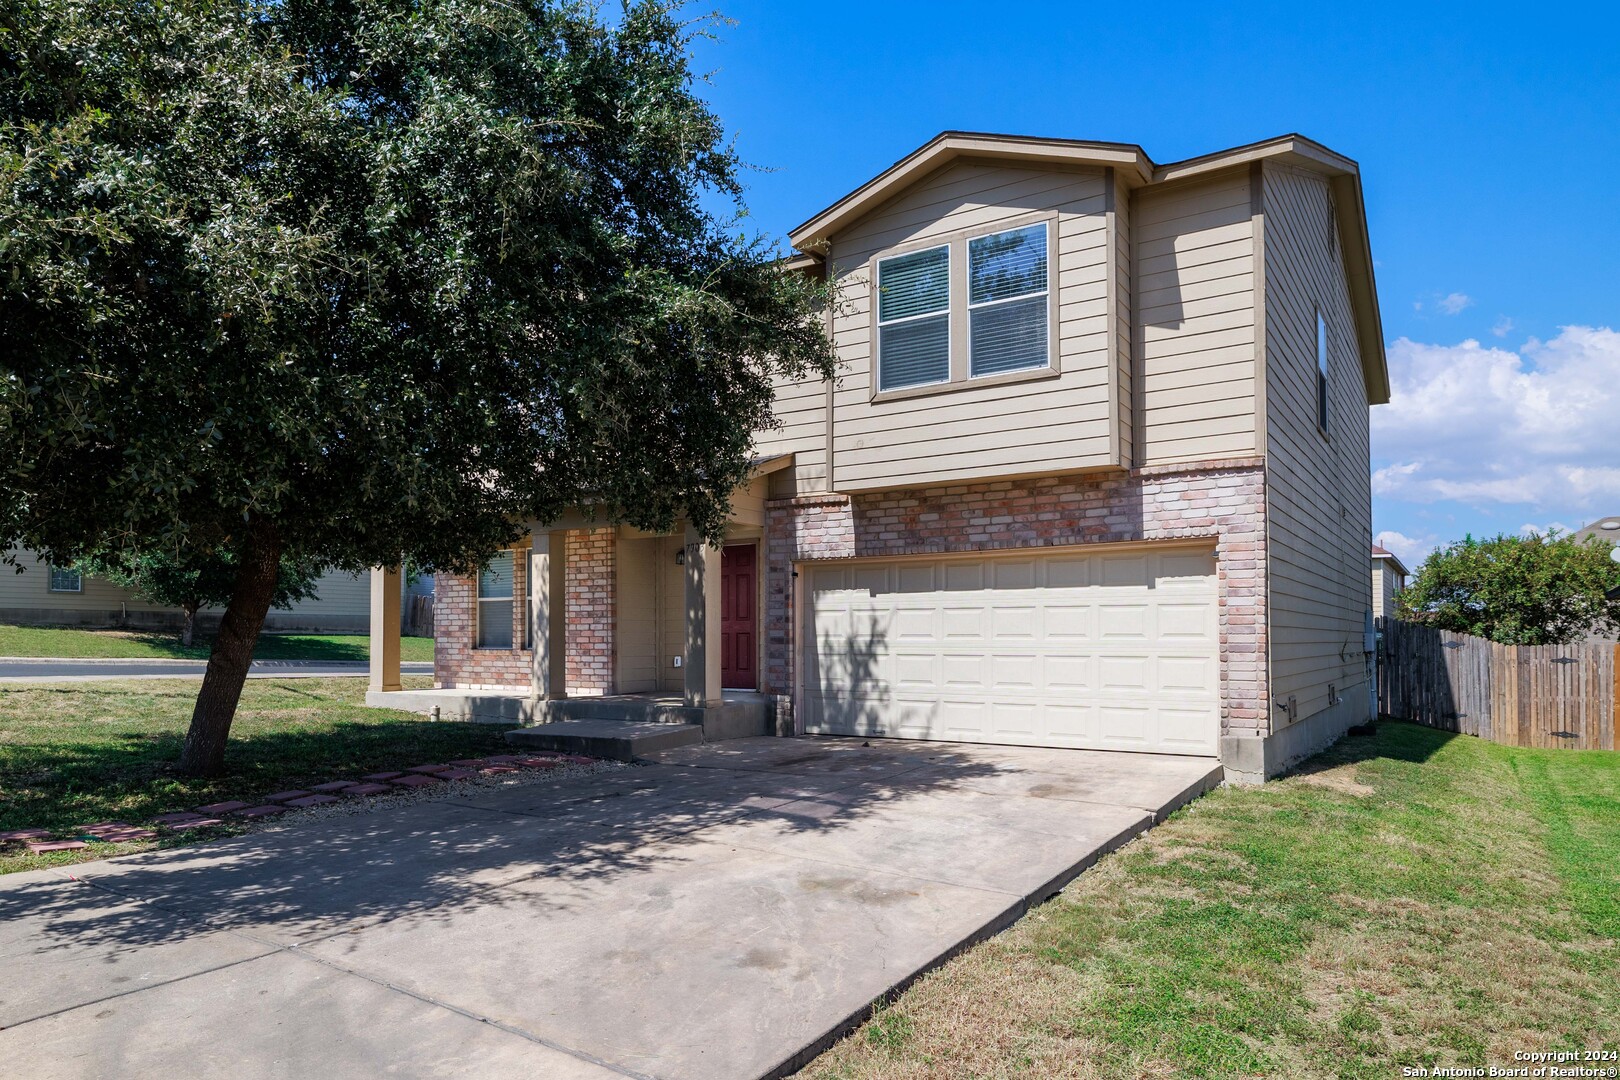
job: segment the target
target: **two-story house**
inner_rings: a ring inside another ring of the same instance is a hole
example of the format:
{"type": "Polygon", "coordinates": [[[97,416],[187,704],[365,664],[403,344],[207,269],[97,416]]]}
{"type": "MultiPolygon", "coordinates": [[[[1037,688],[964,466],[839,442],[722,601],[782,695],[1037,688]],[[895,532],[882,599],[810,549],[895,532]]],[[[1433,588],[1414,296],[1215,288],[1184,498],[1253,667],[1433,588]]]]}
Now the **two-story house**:
{"type": "MultiPolygon", "coordinates": [[[[1220,756],[1233,780],[1269,777],[1369,716],[1369,409],[1390,393],[1358,169],[1353,161],[1295,135],[1160,166],[1135,145],[946,132],[793,230],[791,271],[831,277],[842,301],[825,315],[841,366],[838,378],[781,385],[776,429],[757,434],[757,473],[736,497],[724,547],[591,523],[588,513],[543,525],[476,579],[439,579],[435,692],[415,698],[452,714],[542,717],[560,738],[586,717],[675,721],[683,739],[776,731],[1220,756]]],[[[373,686],[392,690],[398,677],[379,668],[373,686]]]]}

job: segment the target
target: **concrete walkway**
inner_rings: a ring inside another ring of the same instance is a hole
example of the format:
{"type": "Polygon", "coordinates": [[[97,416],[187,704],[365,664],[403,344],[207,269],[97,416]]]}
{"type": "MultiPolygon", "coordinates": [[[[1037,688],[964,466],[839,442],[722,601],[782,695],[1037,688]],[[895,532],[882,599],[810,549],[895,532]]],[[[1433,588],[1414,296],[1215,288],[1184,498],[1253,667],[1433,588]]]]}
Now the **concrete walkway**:
{"type": "MultiPolygon", "coordinates": [[[[181,659],[101,659],[0,657],[0,682],[69,681],[201,677],[206,671],[206,661],[181,659]]],[[[249,678],[294,678],[348,676],[367,676],[370,667],[366,661],[297,660],[255,660],[250,669],[249,678]]],[[[432,674],[432,662],[401,662],[401,674],[432,674]]]]}
{"type": "Polygon", "coordinates": [[[230,1076],[244,1080],[322,1076],[728,1079],[779,1075],[802,1065],[862,1016],[872,1001],[971,942],[1002,929],[1104,854],[1219,780],[1212,759],[879,741],[760,738],[666,750],[658,764],[560,782],[428,800],[396,811],[329,819],[196,846],[0,879],[0,1058],[8,1074],[36,1078],[230,1076]]]}

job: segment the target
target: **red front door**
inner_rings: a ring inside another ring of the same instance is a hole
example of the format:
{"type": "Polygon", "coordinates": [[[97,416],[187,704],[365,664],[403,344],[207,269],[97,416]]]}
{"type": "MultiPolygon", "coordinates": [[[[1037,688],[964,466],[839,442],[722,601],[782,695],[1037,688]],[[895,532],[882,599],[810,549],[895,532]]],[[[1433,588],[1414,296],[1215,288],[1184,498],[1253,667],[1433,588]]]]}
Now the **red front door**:
{"type": "Polygon", "coordinates": [[[757,550],[754,544],[740,544],[724,547],[722,555],[722,625],[721,632],[722,686],[732,689],[757,689],[757,592],[757,550]]]}

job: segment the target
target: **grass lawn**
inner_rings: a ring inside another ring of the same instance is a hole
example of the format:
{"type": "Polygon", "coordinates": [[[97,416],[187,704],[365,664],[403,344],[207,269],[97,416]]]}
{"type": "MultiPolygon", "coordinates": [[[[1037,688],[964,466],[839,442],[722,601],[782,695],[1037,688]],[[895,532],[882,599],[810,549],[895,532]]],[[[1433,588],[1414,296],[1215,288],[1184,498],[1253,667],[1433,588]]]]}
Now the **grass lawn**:
{"type": "MultiPolygon", "coordinates": [[[[191,648],[181,646],[177,632],[131,631],[9,625],[0,624],[0,656],[79,658],[168,658],[207,659],[212,640],[199,634],[191,648]]],[[[369,656],[369,635],[360,634],[329,634],[265,633],[258,639],[255,658],[271,660],[305,659],[365,661],[369,656]]],[[[431,662],[433,658],[433,639],[426,637],[402,637],[401,660],[431,662]]]]}
{"type": "MultiPolygon", "coordinates": [[[[353,779],[365,773],[504,751],[503,726],[432,722],[416,714],[363,707],[364,678],[248,680],[227,751],[227,776],[211,780],[185,779],[174,770],[197,690],[197,680],[153,680],[121,685],[108,682],[0,684],[0,831],[30,827],[65,828],[106,820],[141,823],[156,815],[230,798],[248,800],[278,791],[335,779],[353,779]]],[[[148,842],[117,845],[95,844],[88,851],[38,855],[0,854],[0,874],[143,850],[157,845],[148,842]]],[[[406,677],[406,686],[429,686],[430,678],[406,677]]]]}
{"type": "Polygon", "coordinates": [[[1510,1066],[1514,1051],[1615,1049],[1620,1033],[1620,753],[1522,750],[1392,723],[1372,738],[1348,739],[1312,763],[1310,772],[1259,788],[1218,790],[1103,862],[1006,933],[973,948],[924,978],[801,1074],[812,1078],[986,1077],[1397,1077],[1403,1066],[1510,1066]]]}

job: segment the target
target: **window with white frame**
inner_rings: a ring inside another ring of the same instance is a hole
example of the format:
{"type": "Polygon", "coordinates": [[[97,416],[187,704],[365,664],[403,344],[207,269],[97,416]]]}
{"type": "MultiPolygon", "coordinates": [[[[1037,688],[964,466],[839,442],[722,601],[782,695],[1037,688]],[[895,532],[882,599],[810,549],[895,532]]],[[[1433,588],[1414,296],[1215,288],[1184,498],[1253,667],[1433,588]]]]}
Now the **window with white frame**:
{"type": "Polygon", "coordinates": [[[1316,319],[1317,343],[1317,417],[1319,429],[1325,434],[1328,430],[1329,343],[1327,323],[1322,313],[1318,308],[1316,319]]]}
{"type": "Polygon", "coordinates": [[[877,266],[877,347],[880,391],[947,382],[950,378],[950,246],[944,245],[879,260],[877,266]]]}
{"type": "Polygon", "coordinates": [[[514,551],[505,550],[492,557],[480,572],[478,582],[476,647],[486,649],[510,649],[513,645],[514,551]]]}
{"type": "Polygon", "coordinates": [[[82,593],[82,578],[80,573],[75,569],[49,566],[48,592],[73,593],[82,593]]]}
{"type": "Polygon", "coordinates": [[[1048,366],[1049,288],[1046,223],[1038,224],[968,240],[969,377],[979,377],[1048,366]]]}

